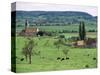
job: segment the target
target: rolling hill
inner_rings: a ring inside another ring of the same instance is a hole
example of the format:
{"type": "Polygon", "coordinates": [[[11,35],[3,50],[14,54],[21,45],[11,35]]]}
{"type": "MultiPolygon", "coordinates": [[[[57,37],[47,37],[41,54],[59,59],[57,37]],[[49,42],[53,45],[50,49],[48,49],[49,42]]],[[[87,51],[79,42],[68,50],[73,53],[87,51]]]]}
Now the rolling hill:
{"type": "MultiPolygon", "coordinates": [[[[81,21],[85,21],[87,23],[96,24],[97,16],[93,16],[85,12],[71,11],[13,11],[12,14],[15,14],[16,12],[16,21],[17,25],[23,25],[23,24],[25,21],[25,19],[29,19],[28,20],[31,25],[37,24],[38,25],[42,24],[41,25],[45,24],[46,25],[50,24],[48,25],[60,25],[69,24],[67,25],[71,24],[75,24],[80,22],[81,21]]],[[[12,21],[13,23],[13,18],[12,21]]]]}

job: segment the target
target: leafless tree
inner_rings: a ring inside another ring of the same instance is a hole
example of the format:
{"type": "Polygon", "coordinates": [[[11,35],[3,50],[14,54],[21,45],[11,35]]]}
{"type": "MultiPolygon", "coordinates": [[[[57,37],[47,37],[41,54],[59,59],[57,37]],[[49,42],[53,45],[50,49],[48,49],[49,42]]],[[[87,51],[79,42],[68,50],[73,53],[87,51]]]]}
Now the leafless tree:
{"type": "Polygon", "coordinates": [[[29,59],[29,64],[31,64],[32,58],[32,50],[33,50],[35,45],[33,40],[30,39],[27,45],[26,43],[23,49],[22,48],[22,52],[25,56],[27,62],[27,59],[29,59]]]}
{"type": "Polygon", "coordinates": [[[65,48],[65,49],[62,50],[62,51],[66,57],[67,57],[69,50],[65,48]]]}

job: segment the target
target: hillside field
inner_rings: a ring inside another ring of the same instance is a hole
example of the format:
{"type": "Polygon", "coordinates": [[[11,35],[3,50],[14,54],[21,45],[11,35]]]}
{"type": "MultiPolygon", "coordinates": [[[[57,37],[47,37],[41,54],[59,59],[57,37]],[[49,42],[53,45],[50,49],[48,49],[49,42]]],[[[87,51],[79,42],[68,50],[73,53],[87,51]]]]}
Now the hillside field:
{"type": "MultiPolygon", "coordinates": [[[[97,66],[97,60],[94,60],[94,58],[98,59],[96,58],[97,56],[97,49],[95,48],[75,48],[67,46],[61,46],[59,50],[55,47],[53,43],[55,42],[53,41],[56,41],[55,37],[44,36],[42,37],[35,37],[31,38],[38,44],[34,47],[34,51],[38,52],[39,51],[41,52],[40,55],[34,55],[33,53],[32,58],[32,64],[28,64],[28,63],[25,59],[24,55],[20,52],[22,52],[22,48],[24,47],[25,43],[26,40],[27,42],[27,38],[25,37],[21,37],[17,36],[16,39],[16,56],[19,58],[16,58],[16,72],[27,72],[42,71],[46,71],[59,70],[63,70],[78,69],[92,68],[96,68],[97,66]],[[66,55],[61,51],[65,49],[68,49],[69,51],[67,55],[66,55]],[[63,58],[67,57],[66,56],[70,59],[66,60],[66,59],[62,61],[61,60],[57,60],[58,57],[63,58]],[[22,58],[24,58],[24,60],[22,61],[19,60],[22,58]]],[[[69,35],[71,34],[67,34],[65,36],[69,35]]]]}

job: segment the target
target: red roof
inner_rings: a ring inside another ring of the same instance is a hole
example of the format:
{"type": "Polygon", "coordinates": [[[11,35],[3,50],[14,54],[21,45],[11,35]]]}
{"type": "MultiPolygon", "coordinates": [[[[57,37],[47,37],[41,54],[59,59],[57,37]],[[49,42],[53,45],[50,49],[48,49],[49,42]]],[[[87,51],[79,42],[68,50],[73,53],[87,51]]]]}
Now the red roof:
{"type": "Polygon", "coordinates": [[[25,33],[30,33],[37,32],[37,28],[27,28],[26,30],[25,28],[25,33]]]}

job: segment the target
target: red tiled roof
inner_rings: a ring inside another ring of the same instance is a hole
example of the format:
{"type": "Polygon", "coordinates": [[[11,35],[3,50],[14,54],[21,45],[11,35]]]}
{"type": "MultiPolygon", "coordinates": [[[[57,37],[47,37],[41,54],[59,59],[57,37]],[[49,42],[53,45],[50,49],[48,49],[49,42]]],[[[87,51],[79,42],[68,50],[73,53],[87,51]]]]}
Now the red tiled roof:
{"type": "Polygon", "coordinates": [[[27,28],[25,31],[25,33],[28,33],[37,32],[37,28],[27,28]]]}

